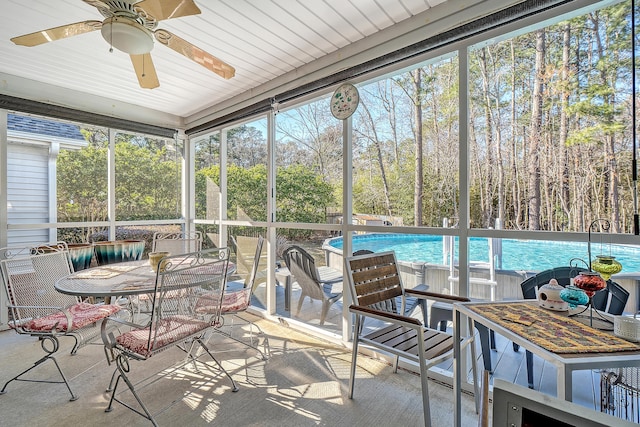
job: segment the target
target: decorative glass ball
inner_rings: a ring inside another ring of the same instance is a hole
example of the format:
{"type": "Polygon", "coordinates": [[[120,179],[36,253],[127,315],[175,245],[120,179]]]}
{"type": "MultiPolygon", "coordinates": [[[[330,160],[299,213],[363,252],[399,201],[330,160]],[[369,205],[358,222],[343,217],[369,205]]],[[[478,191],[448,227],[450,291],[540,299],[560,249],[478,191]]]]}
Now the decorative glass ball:
{"type": "Polygon", "coordinates": [[[601,277],[599,273],[595,272],[580,272],[574,279],[573,284],[578,288],[584,291],[589,298],[593,296],[596,292],[606,287],[606,281],[601,277]]]}
{"type": "Polygon", "coordinates": [[[560,298],[569,304],[571,308],[575,308],[578,305],[585,305],[589,302],[589,298],[586,293],[582,290],[573,285],[569,285],[563,289],[560,293],[560,298]]]}
{"type": "Polygon", "coordinates": [[[591,269],[599,273],[604,280],[608,280],[614,274],[619,273],[622,269],[621,263],[615,260],[615,257],[611,256],[598,255],[595,260],[591,262],[591,269]]]}

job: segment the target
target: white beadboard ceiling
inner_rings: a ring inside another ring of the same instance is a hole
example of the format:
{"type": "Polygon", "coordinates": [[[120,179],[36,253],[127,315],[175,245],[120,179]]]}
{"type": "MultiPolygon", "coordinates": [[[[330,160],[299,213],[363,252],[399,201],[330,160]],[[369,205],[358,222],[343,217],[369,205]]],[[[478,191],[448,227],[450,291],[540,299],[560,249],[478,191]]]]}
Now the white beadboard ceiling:
{"type": "MultiPolygon", "coordinates": [[[[224,106],[229,109],[237,101],[257,96],[287,79],[300,78],[301,73],[318,70],[358,53],[356,49],[371,48],[370,44],[398,37],[427,23],[435,17],[442,18],[466,8],[478,7],[483,0],[407,0],[195,0],[202,14],[161,21],[158,27],[172,32],[235,67],[235,77],[226,80],[156,42],[152,54],[160,83],[157,89],[140,89],[128,55],[116,50],[112,53],[99,31],[84,34],[32,47],[16,46],[8,39],[19,35],[81,21],[104,19],[96,8],[80,0],[0,0],[0,93],[143,121],[174,125],[196,120],[224,106]],[[156,114],[154,119],[145,119],[141,111],[156,114]]],[[[501,6],[516,1],[504,1],[501,6]]]]}

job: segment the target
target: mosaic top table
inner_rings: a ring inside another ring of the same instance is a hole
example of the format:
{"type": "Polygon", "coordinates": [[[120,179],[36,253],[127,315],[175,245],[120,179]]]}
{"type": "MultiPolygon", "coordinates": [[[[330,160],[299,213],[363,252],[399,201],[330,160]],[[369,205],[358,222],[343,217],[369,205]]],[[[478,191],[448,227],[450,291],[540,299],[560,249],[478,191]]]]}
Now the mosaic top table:
{"type": "Polygon", "coordinates": [[[461,397],[463,374],[462,348],[473,344],[473,336],[462,337],[460,330],[464,317],[480,323],[557,367],[557,398],[572,401],[572,371],[635,366],[640,367],[640,345],[618,338],[610,332],[603,332],[589,326],[573,318],[568,317],[568,313],[549,311],[538,306],[536,301],[526,300],[509,302],[455,303],[453,307],[454,335],[454,420],[457,427],[461,427],[461,397]]]}

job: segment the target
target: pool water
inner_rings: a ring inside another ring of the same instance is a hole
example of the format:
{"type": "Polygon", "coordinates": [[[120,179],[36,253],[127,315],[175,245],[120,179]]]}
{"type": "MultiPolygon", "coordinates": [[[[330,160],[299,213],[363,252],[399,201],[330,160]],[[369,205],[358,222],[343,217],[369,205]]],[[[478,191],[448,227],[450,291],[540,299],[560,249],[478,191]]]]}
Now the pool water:
{"type": "MultiPolygon", "coordinates": [[[[579,258],[584,260],[588,259],[588,244],[583,242],[560,242],[529,240],[495,239],[494,250],[497,255],[500,242],[502,249],[502,265],[496,262],[496,269],[515,270],[540,271],[555,267],[569,265],[571,258],[579,258]]],[[[382,233],[353,236],[353,251],[366,249],[378,252],[394,250],[398,260],[436,264],[448,264],[448,260],[443,253],[443,236],[382,233]]],[[[640,247],[636,246],[611,244],[591,241],[592,258],[599,254],[612,255],[623,265],[622,273],[640,272],[640,247]]],[[[488,238],[470,238],[470,261],[489,262],[488,238]]],[[[328,240],[330,245],[338,249],[342,249],[342,237],[328,240]]],[[[457,260],[458,246],[458,239],[455,237],[455,251],[457,260]]],[[[578,266],[585,267],[581,262],[578,266]]]]}

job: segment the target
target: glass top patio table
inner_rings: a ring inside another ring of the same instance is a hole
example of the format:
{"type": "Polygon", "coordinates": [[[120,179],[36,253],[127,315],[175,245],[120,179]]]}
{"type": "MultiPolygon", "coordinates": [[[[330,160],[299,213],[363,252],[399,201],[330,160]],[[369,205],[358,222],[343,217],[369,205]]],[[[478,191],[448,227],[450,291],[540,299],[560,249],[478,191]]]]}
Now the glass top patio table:
{"type": "MultiPolygon", "coordinates": [[[[88,297],[103,297],[122,296],[151,293],[155,290],[156,273],[147,260],[134,261],[103,265],[76,272],[59,280],[55,285],[56,291],[65,294],[88,297]]],[[[235,271],[235,265],[229,262],[227,276],[235,271]]]]}

